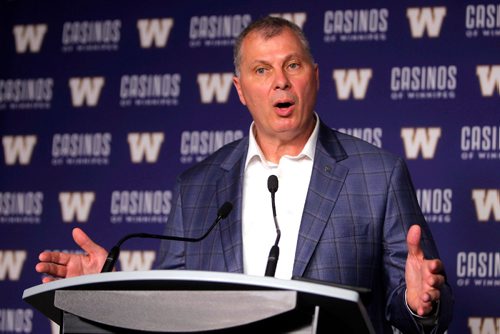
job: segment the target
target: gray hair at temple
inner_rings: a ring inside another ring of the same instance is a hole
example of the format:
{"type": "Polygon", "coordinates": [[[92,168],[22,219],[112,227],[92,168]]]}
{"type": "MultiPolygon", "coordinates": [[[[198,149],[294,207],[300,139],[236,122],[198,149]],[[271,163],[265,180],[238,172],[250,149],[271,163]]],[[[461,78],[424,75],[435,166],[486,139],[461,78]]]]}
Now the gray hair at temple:
{"type": "Polygon", "coordinates": [[[265,39],[270,39],[282,33],[284,29],[288,28],[294,32],[299,39],[303,47],[310,59],[312,63],[314,63],[314,59],[312,55],[308,41],[300,27],[293,23],[283,18],[267,16],[268,17],[261,18],[253,22],[246,27],[237,38],[235,41],[233,59],[236,77],[240,75],[241,49],[243,41],[250,33],[255,32],[259,33],[265,39]]]}

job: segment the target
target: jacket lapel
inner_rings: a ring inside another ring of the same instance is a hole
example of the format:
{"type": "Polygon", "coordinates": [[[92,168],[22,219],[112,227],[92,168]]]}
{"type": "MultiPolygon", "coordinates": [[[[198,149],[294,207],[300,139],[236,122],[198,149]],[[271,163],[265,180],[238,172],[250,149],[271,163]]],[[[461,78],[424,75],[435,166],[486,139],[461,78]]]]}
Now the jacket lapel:
{"type": "Polygon", "coordinates": [[[293,275],[298,277],[303,275],[312,257],[333,210],[339,194],[345,182],[348,172],[348,168],[337,163],[346,158],[347,155],[341,145],[334,132],[323,123],[321,123],[315,154],[312,177],[310,183],[303,213],[295,256],[293,275]]]}

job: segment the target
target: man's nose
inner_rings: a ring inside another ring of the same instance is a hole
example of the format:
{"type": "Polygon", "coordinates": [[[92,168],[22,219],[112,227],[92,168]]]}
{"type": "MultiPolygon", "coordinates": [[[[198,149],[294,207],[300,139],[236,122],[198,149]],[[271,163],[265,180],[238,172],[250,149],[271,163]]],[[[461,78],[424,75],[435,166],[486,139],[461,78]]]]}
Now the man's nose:
{"type": "Polygon", "coordinates": [[[287,89],[291,86],[287,73],[283,70],[280,69],[280,70],[275,71],[274,85],[275,89],[287,89]]]}

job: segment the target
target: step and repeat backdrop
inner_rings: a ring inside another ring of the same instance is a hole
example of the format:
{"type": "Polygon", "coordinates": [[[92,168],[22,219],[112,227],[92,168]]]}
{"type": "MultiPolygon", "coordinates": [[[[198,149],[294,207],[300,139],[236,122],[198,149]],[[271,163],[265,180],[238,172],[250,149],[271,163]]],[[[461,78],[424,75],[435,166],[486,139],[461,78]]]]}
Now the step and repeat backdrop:
{"type": "MultiPolygon", "coordinates": [[[[232,47],[236,36],[255,18],[271,14],[287,18],[304,28],[320,70],[321,86],[316,111],[327,124],[404,157],[409,165],[419,202],[435,237],[456,298],[455,317],[448,333],[494,334],[500,332],[500,4],[499,0],[471,1],[230,1],[58,1],[0,0],[0,333],[57,333],[57,328],[20,298],[24,289],[41,283],[41,276],[33,269],[42,250],[80,252],[70,236],[73,227],[80,227],[108,250],[126,233],[141,232],[161,233],[170,213],[175,176],[227,143],[247,135],[251,119],[232,86],[232,47]]],[[[125,246],[118,263],[121,270],[147,270],[153,268],[157,257],[158,241],[131,240],[125,246]]]]}

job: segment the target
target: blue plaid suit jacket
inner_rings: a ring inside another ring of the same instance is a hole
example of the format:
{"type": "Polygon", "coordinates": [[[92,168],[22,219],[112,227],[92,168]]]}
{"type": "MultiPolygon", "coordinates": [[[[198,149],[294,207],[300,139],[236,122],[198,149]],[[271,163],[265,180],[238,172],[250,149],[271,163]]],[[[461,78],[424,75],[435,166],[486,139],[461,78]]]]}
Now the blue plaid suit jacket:
{"type": "MultiPolygon", "coordinates": [[[[372,290],[372,297],[367,309],[377,333],[392,333],[391,324],[398,327],[403,333],[419,332],[418,326],[407,310],[404,299],[405,285],[404,269],[407,254],[406,235],[410,225],[420,224],[423,232],[422,245],[427,258],[438,258],[438,253],[430,232],[420,210],[408,172],[403,160],[356,138],[329,129],[325,124],[321,123],[312,174],[298,238],[293,275],[341,284],[368,288],[372,290]]],[[[248,147],[248,137],[223,147],[203,161],[186,171],[179,177],[174,194],[173,207],[165,230],[165,234],[196,237],[205,233],[216,217],[218,209],[226,200],[234,204],[233,210],[206,239],[197,243],[163,242],[160,249],[159,268],[234,272],[243,273],[242,252],[242,190],[245,160],[248,147]]],[[[452,299],[448,284],[442,291],[439,325],[434,328],[435,333],[444,331],[451,319],[452,299]]]]}

